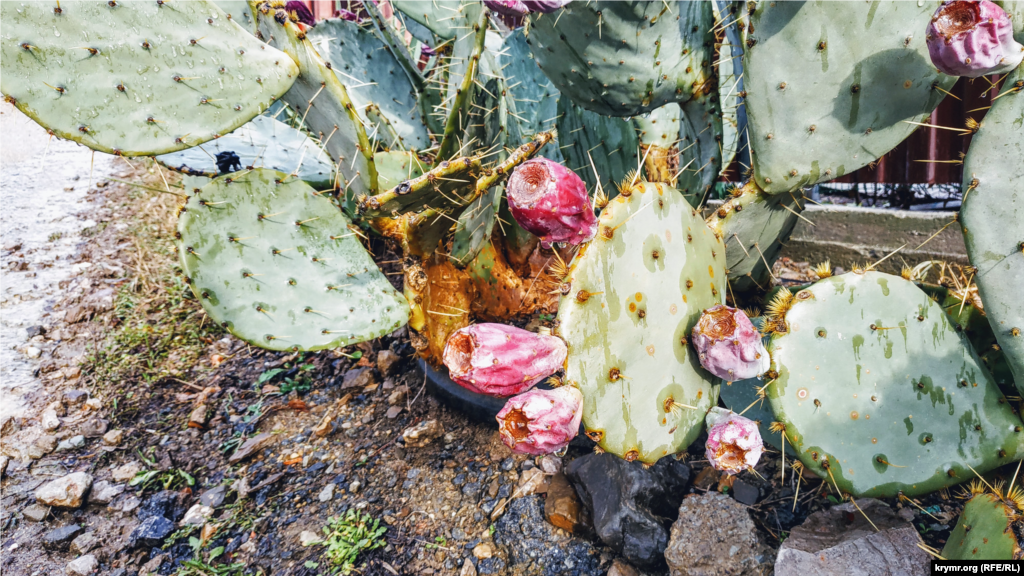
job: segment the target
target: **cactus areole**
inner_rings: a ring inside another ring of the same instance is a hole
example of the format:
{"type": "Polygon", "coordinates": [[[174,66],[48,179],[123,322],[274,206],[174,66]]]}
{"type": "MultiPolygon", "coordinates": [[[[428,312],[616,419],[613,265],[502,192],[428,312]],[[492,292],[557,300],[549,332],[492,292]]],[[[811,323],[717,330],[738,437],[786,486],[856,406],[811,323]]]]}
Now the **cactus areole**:
{"type": "Polygon", "coordinates": [[[761,340],[761,335],[742,311],[721,304],[705,310],[692,332],[692,341],[698,353],[701,365],[714,375],[729,381],[752,378],[768,370],[770,361],[769,356],[761,340]]]}
{"type": "Polygon", "coordinates": [[[582,415],[583,396],[579,390],[571,386],[564,386],[551,390],[534,390],[512,397],[496,417],[502,441],[515,452],[536,455],[556,452],[566,447],[579,431],[582,415]]]}
{"type": "Polygon", "coordinates": [[[577,245],[594,237],[597,229],[597,222],[583,181],[574,173],[562,165],[543,158],[535,158],[520,165],[509,179],[506,191],[511,213],[515,219],[523,228],[539,237],[546,248],[556,241],[577,245]]]}
{"type": "Polygon", "coordinates": [[[509,396],[525,392],[546,377],[563,368],[567,353],[566,345],[558,337],[542,335],[511,326],[490,323],[472,325],[458,330],[447,341],[443,354],[443,362],[448,367],[452,380],[473,392],[495,396],[509,396]]]}
{"type": "Polygon", "coordinates": [[[708,429],[708,439],[706,443],[706,456],[712,466],[717,470],[733,475],[756,466],[763,451],[763,442],[756,422],[725,409],[713,407],[706,416],[706,422],[708,429]]]}
{"type": "Polygon", "coordinates": [[[1001,7],[987,0],[977,1],[953,0],[944,3],[937,9],[927,28],[927,44],[932,62],[943,73],[955,76],[976,77],[1007,72],[1017,67],[1024,58],[1024,47],[1013,39],[1013,28],[1009,17],[1001,7]]]}

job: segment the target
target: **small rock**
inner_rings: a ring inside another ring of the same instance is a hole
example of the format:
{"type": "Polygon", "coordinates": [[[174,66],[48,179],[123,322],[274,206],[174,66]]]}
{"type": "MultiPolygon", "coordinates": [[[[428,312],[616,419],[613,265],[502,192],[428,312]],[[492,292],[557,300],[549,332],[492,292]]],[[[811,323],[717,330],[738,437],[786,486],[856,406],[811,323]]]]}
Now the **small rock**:
{"type": "Polygon", "coordinates": [[[122,495],[108,505],[107,509],[112,512],[130,513],[141,507],[141,499],[133,495],[122,495]]]}
{"type": "Polygon", "coordinates": [[[393,419],[398,417],[403,411],[403,407],[399,406],[390,406],[385,414],[388,419],[393,419]]]}
{"type": "Polygon", "coordinates": [[[73,539],[82,532],[82,528],[76,524],[73,524],[52,530],[44,535],[42,541],[43,547],[52,550],[66,550],[73,539]]]}
{"type": "Polygon", "coordinates": [[[92,485],[93,477],[86,472],[76,472],[59,479],[48,482],[36,489],[35,496],[40,504],[53,507],[75,509],[82,505],[84,496],[92,485]]]}
{"type": "Polygon", "coordinates": [[[88,499],[88,503],[99,504],[110,504],[114,499],[125,491],[125,484],[114,484],[104,480],[93,483],[88,499]]]}
{"type": "Polygon", "coordinates": [[[358,492],[362,486],[360,481],[356,480],[349,484],[348,489],[349,492],[354,494],[358,492]]]}
{"type": "Polygon", "coordinates": [[[65,451],[77,449],[83,447],[85,444],[85,437],[82,435],[77,435],[59,442],[56,451],[65,451]]]}
{"type": "Polygon", "coordinates": [[[58,446],[58,440],[55,435],[45,434],[39,437],[28,447],[27,454],[30,459],[39,459],[55,450],[58,446]]]}
{"type": "Polygon", "coordinates": [[[490,558],[494,554],[494,550],[492,544],[486,543],[481,543],[475,546],[472,551],[473,555],[478,559],[483,559],[490,558]]]}
{"type": "Polygon", "coordinates": [[[573,533],[577,531],[582,523],[581,514],[581,506],[575,490],[564,474],[558,473],[550,477],[545,505],[545,518],[553,525],[573,533]]]}
{"type": "Polygon", "coordinates": [[[196,405],[190,414],[188,426],[194,428],[203,428],[206,426],[208,410],[207,404],[200,404],[196,405]]]}
{"type": "Polygon", "coordinates": [[[397,365],[400,360],[400,356],[390,350],[383,350],[378,353],[376,361],[378,371],[385,377],[391,375],[393,371],[397,368],[397,365]]]}
{"type": "Polygon", "coordinates": [[[858,499],[856,507],[850,502],[812,513],[803,524],[792,529],[780,548],[775,564],[775,574],[779,576],[829,576],[850,574],[850,567],[855,565],[860,574],[886,574],[892,576],[914,576],[928,573],[929,555],[919,547],[920,537],[914,527],[899,516],[886,503],[873,499],[858,499]],[[871,519],[873,527],[863,515],[871,519]]]}
{"type": "Polygon", "coordinates": [[[264,433],[252,438],[251,438],[241,445],[229,459],[229,463],[234,464],[239,462],[251,456],[271,444],[274,440],[274,436],[268,433],[264,433]]]}
{"type": "Polygon", "coordinates": [[[329,482],[320,492],[318,495],[318,500],[321,502],[326,502],[331,500],[334,498],[335,488],[335,484],[329,482]]]}
{"type": "Polygon", "coordinates": [[[320,536],[316,533],[312,531],[307,530],[303,530],[299,535],[299,541],[301,546],[306,547],[317,543],[321,541],[320,536]]]}
{"type": "Polygon", "coordinates": [[[342,389],[353,388],[364,388],[378,383],[372,368],[359,368],[351,370],[343,377],[342,389]]]}
{"type": "Polygon", "coordinates": [[[898,510],[897,515],[904,520],[909,522],[914,520],[917,512],[913,509],[908,507],[904,507],[898,510]]]}
{"type": "Polygon", "coordinates": [[[747,510],[743,505],[724,495],[716,492],[691,494],[684,499],[679,509],[678,518],[672,526],[670,540],[664,555],[672,576],[688,576],[692,574],[751,576],[762,574],[761,566],[768,560],[767,549],[759,540],[755,526],[747,510]]]}
{"type": "Polygon", "coordinates": [[[146,499],[138,511],[137,515],[140,520],[153,516],[162,516],[174,521],[176,521],[183,517],[186,511],[183,494],[172,490],[163,490],[152,495],[146,499]]]}
{"type": "Polygon", "coordinates": [[[41,350],[38,348],[33,346],[29,346],[25,348],[25,353],[28,358],[32,359],[39,358],[41,354],[41,350]]]}
{"type": "Polygon", "coordinates": [[[87,553],[100,544],[99,538],[97,538],[93,532],[86,532],[76,537],[71,543],[70,548],[71,552],[82,555],[87,553]]]}
{"type": "Polygon", "coordinates": [[[37,503],[27,506],[22,512],[24,518],[33,522],[43,522],[49,513],[49,508],[37,503]]]}
{"type": "Polygon", "coordinates": [[[99,567],[99,563],[95,556],[91,555],[86,555],[69,562],[66,566],[66,571],[69,576],[89,576],[95,572],[99,567]]]}
{"type": "Polygon", "coordinates": [[[84,407],[85,407],[94,411],[99,411],[102,407],[102,403],[100,399],[96,398],[90,398],[84,403],[84,407]]]}
{"type": "Polygon", "coordinates": [[[91,418],[80,426],[79,431],[87,438],[96,438],[103,437],[109,427],[109,423],[107,420],[100,418],[91,418]]]}
{"type": "Polygon", "coordinates": [[[174,531],[174,523],[163,516],[149,516],[133,529],[129,537],[129,547],[134,548],[140,546],[146,548],[150,548],[160,546],[165,538],[174,531]]]}
{"type": "Polygon", "coordinates": [[[31,326],[26,329],[26,334],[28,339],[31,339],[35,337],[44,335],[46,331],[44,327],[40,325],[34,325],[36,326],[31,326]]]}
{"type": "Polygon", "coordinates": [[[112,470],[112,477],[115,482],[127,482],[134,478],[141,470],[141,465],[137,462],[130,462],[112,470]]]}
{"type": "Polygon", "coordinates": [[[633,567],[620,559],[615,559],[612,564],[607,576],[640,576],[639,572],[633,567]]]}
{"type": "Polygon", "coordinates": [[[408,394],[408,387],[403,385],[397,388],[389,395],[388,400],[389,405],[394,406],[398,405],[405,402],[408,394]]]}
{"type": "Polygon", "coordinates": [[[708,466],[700,471],[694,481],[694,487],[703,490],[708,490],[713,486],[719,482],[719,472],[710,466],[708,466]]]}
{"type": "Polygon", "coordinates": [[[114,429],[116,430],[111,430],[105,433],[102,438],[102,442],[106,445],[111,446],[115,446],[120,445],[123,440],[123,431],[119,429],[114,429]]]}
{"type": "Polygon", "coordinates": [[[227,492],[227,487],[222,485],[206,491],[201,494],[200,501],[203,505],[213,508],[220,507],[224,502],[227,492]]]}
{"type": "Polygon", "coordinates": [[[51,432],[57,429],[61,425],[61,421],[57,414],[57,412],[53,408],[44,410],[41,416],[40,421],[42,427],[46,432],[51,432]]]}
{"type": "Polygon", "coordinates": [[[556,474],[562,471],[562,459],[550,454],[545,456],[541,459],[540,468],[545,474],[551,475],[556,474]]]}
{"type": "Polygon", "coordinates": [[[477,576],[477,572],[476,568],[474,564],[471,560],[467,559],[464,562],[459,574],[459,576],[477,576]]]}
{"type": "Polygon", "coordinates": [[[211,517],[215,510],[212,507],[200,504],[195,504],[185,514],[183,518],[180,522],[180,526],[203,526],[209,517],[211,517]]]}
{"type": "Polygon", "coordinates": [[[515,493],[519,497],[527,496],[538,493],[544,493],[547,489],[547,478],[543,472],[538,468],[532,468],[524,470],[520,477],[515,493]]]}
{"type": "Polygon", "coordinates": [[[424,447],[444,434],[444,430],[439,421],[432,419],[427,420],[407,429],[403,433],[403,439],[407,447],[412,447],[419,448],[424,447]]]}
{"type": "Polygon", "coordinates": [[[167,557],[165,554],[159,554],[148,561],[140,570],[138,574],[140,576],[148,576],[157,574],[167,557]]]}
{"type": "Polygon", "coordinates": [[[755,505],[760,496],[760,492],[758,487],[740,479],[736,479],[733,484],[732,489],[734,499],[743,504],[750,505],[755,505]]]}
{"type": "Polygon", "coordinates": [[[89,393],[84,390],[68,390],[63,393],[61,400],[64,406],[70,408],[77,408],[84,404],[89,398],[89,393]]]}

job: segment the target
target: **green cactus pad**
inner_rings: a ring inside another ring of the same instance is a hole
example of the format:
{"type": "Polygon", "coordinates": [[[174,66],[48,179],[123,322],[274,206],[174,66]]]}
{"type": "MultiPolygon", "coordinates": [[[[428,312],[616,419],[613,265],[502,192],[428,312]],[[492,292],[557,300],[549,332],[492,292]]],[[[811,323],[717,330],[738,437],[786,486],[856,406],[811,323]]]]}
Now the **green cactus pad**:
{"type": "Polygon", "coordinates": [[[210,317],[240,338],[256,346],[274,350],[316,350],[344,346],[389,334],[407,321],[409,308],[403,296],[392,287],[359,241],[358,230],[332,202],[301,181],[274,170],[260,169],[218,178],[190,197],[178,223],[180,260],[188,283],[210,317]]]}
{"type": "Polygon", "coordinates": [[[1021,558],[1021,550],[1014,533],[1013,524],[1019,522],[1020,518],[1016,511],[997,496],[990,493],[981,493],[973,496],[967,503],[941,554],[947,560],[1013,560],[1021,558]]]}
{"type": "Polygon", "coordinates": [[[971,264],[978,269],[974,278],[992,329],[1013,373],[1018,390],[1024,392],[1024,289],[1020,286],[1024,280],[1024,193],[1020,190],[1024,176],[1024,90],[1013,91],[1016,85],[1024,86],[1024,69],[1019,68],[1004,80],[1002,93],[985,116],[978,133],[974,135],[964,163],[964,199],[960,220],[971,264]]]}
{"type": "Polygon", "coordinates": [[[174,153],[157,156],[156,160],[170,169],[187,174],[215,177],[220,173],[214,158],[222,152],[233,152],[238,155],[241,168],[262,167],[289,173],[297,172],[298,177],[318,190],[324,190],[333,187],[334,166],[322,149],[305,134],[275,119],[265,116],[259,116],[232,133],[201,145],[174,153]]]}
{"type": "Polygon", "coordinates": [[[349,96],[364,120],[368,120],[365,111],[367,105],[375,104],[402,140],[404,147],[408,149],[427,149],[430,145],[430,139],[417,103],[418,95],[407,73],[388,45],[369,30],[354,22],[341,19],[329,19],[318,22],[316,27],[308,31],[307,37],[322,57],[329,61],[338,80],[345,85],[349,96]]]}
{"type": "Polygon", "coordinates": [[[539,66],[565,96],[586,109],[609,116],[632,116],[650,111],[670,102],[686,102],[712,78],[713,36],[709,33],[715,24],[710,2],[665,3],[636,1],[615,2],[575,2],[550,14],[533,14],[529,40],[539,66]]]}
{"type": "Polygon", "coordinates": [[[677,190],[663,184],[640,182],[613,199],[601,214],[596,238],[582,247],[570,265],[570,275],[564,279],[558,314],[558,331],[569,347],[565,379],[576,384],[584,394],[583,419],[588,435],[604,450],[628,459],[652,463],[664,456],[684,450],[701,432],[706,411],[717,403],[716,379],[702,369],[687,340],[702,311],[723,301],[725,293],[724,247],[677,190]]]}
{"type": "Polygon", "coordinates": [[[719,0],[712,3],[715,10],[716,26],[726,25],[719,30],[724,40],[719,50],[717,92],[718,90],[718,103],[722,108],[721,124],[722,129],[720,173],[728,168],[738,154],[742,157],[746,157],[741,148],[745,143],[746,115],[742,95],[744,90],[742,61],[743,47],[743,34],[746,16],[743,2],[719,0]]]}
{"type": "Polygon", "coordinates": [[[242,28],[251,33],[254,33],[256,29],[256,24],[250,4],[247,0],[213,0],[214,3],[224,11],[231,20],[239,24],[242,28]]]}
{"type": "Polygon", "coordinates": [[[480,72],[481,56],[485,50],[485,41],[488,24],[487,13],[482,4],[468,3],[463,5],[457,15],[452,17],[460,31],[453,44],[451,56],[447,59],[446,90],[442,104],[436,112],[444,111],[447,117],[436,155],[435,165],[451,159],[461,153],[460,148],[467,145],[468,140],[461,137],[469,131],[472,124],[470,117],[473,110],[474,95],[478,89],[476,79],[480,72]]]}
{"type": "Polygon", "coordinates": [[[258,115],[293,84],[298,71],[292,59],[258,41],[210,1],[200,0],[177,3],[80,1],[60,5],[49,2],[2,2],[0,12],[4,25],[0,91],[25,114],[61,138],[73,140],[101,152],[131,156],[163,154],[191,147],[236,129],[258,115]]]}
{"type": "Polygon", "coordinates": [[[444,40],[450,40],[463,33],[458,27],[459,13],[465,3],[459,0],[432,0],[428,2],[421,0],[393,0],[393,6],[409,18],[425,27],[438,37],[444,40]]]}
{"type": "Polygon", "coordinates": [[[386,216],[397,216],[410,211],[417,211],[427,208],[446,208],[465,205],[473,199],[475,182],[481,168],[481,161],[479,157],[465,157],[443,162],[437,167],[418,177],[404,182],[376,196],[361,198],[359,202],[359,212],[371,217],[386,216]]]}
{"type": "Polygon", "coordinates": [[[722,130],[723,126],[718,104],[711,101],[709,97],[691,100],[683,104],[683,117],[679,139],[680,159],[680,172],[677,183],[679,189],[693,205],[700,205],[718,178],[722,165],[722,130]]]}
{"type": "Polygon", "coordinates": [[[767,391],[777,420],[786,425],[786,435],[806,467],[855,496],[890,497],[902,492],[908,496],[926,493],[974,478],[971,468],[982,473],[1020,458],[1024,444],[1022,424],[963,335],[956,331],[941,307],[913,283],[896,276],[870,271],[827,278],[797,292],[785,318],[786,330],[774,336],[770,348],[773,370],[779,374],[767,391]]]}
{"type": "Polygon", "coordinates": [[[415,154],[407,152],[378,152],[374,156],[378,172],[378,181],[381,187],[390,189],[405,181],[419,178],[428,167],[428,165],[419,160],[415,154]]]}
{"type": "Polygon", "coordinates": [[[666,149],[675,146],[679,137],[682,112],[678,104],[674,103],[669,103],[646,114],[634,118],[634,123],[638,134],[638,138],[641,143],[647,145],[656,145],[666,149]]]}
{"type": "Polygon", "coordinates": [[[805,204],[798,202],[795,194],[768,195],[758,190],[756,184],[752,181],[743,187],[741,195],[726,202],[708,218],[708,225],[720,235],[726,245],[726,264],[729,280],[734,290],[743,292],[756,288],[766,288],[770,280],[770,269],[795,226],[805,204]]]}
{"type": "Polygon", "coordinates": [[[520,133],[525,137],[530,137],[540,132],[555,128],[558,107],[559,91],[543,73],[534,61],[523,29],[516,29],[505,40],[499,58],[502,73],[505,77],[509,93],[514,100],[517,116],[515,120],[519,126],[520,133]]]}
{"type": "Polygon", "coordinates": [[[924,28],[940,2],[934,0],[926,2],[760,2],[752,16],[743,65],[749,132],[757,184],[769,194],[786,192],[843,176],[875,160],[899,144],[918,127],[905,121],[925,122],[945,95],[940,89],[949,91],[958,78],[939,73],[930,61],[924,28]]]}
{"type": "Polygon", "coordinates": [[[456,227],[450,257],[457,266],[464,267],[473,261],[490,238],[496,222],[496,217],[500,201],[504,192],[504,186],[494,186],[468,205],[459,218],[456,227]]]}
{"type": "Polygon", "coordinates": [[[341,176],[339,184],[345,191],[347,211],[354,208],[354,198],[377,192],[377,175],[372,155],[373,151],[362,122],[345,87],[296,24],[289,21],[282,25],[273,18],[274,11],[257,14],[259,32],[275,46],[291,56],[299,65],[300,76],[282,99],[295,109],[309,130],[318,136],[324,147],[338,167],[341,176]]]}
{"type": "Polygon", "coordinates": [[[591,194],[596,189],[598,181],[594,171],[596,167],[601,187],[610,195],[615,194],[615,186],[629,174],[639,168],[639,140],[632,122],[622,118],[603,116],[580,107],[567,98],[559,98],[558,103],[558,113],[557,128],[560,148],[565,160],[565,165],[585,181],[591,194]]]}

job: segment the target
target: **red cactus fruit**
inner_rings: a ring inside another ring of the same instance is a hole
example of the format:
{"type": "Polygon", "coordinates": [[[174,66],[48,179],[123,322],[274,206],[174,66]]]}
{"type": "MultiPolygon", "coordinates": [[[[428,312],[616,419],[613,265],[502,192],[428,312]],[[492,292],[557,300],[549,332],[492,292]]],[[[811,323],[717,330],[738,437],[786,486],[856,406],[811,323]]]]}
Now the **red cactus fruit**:
{"type": "Polygon", "coordinates": [[[708,428],[708,439],[706,443],[706,457],[716,470],[732,475],[754,467],[757,463],[763,451],[763,442],[756,422],[722,408],[713,407],[706,417],[706,424],[708,428]]]}
{"type": "Polygon", "coordinates": [[[285,8],[294,21],[296,21],[311,27],[315,26],[316,22],[314,17],[303,1],[291,0],[286,3],[285,8]]]}
{"type": "Polygon", "coordinates": [[[989,1],[950,0],[942,4],[935,12],[927,28],[926,40],[932,62],[942,73],[955,76],[975,77],[1006,72],[1015,69],[1024,59],[1024,46],[1014,41],[1012,24],[1006,12],[999,6],[989,1]]]}
{"type": "Polygon", "coordinates": [[[538,334],[511,326],[494,323],[483,323],[461,328],[449,337],[442,356],[453,380],[471,391],[492,396],[507,397],[526,391],[546,377],[563,368],[567,353],[567,346],[559,337],[538,334]]]}
{"type": "Polygon", "coordinates": [[[534,455],[538,455],[556,452],[567,446],[579,431],[582,415],[582,405],[583,397],[580,391],[572,386],[567,385],[551,390],[532,390],[510,398],[503,409],[496,416],[502,441],[514,452],[534,455]]]}
{"type": "Polygon", "coordinates": [[[530,12],[527,7],[521,0],[485,0],[484,5],[493,12],[503,15],[510,16],[522,16],[530,12]]]}
{"type": "Polygon", "coordinates": [[[530,12],[539,13],[549,13],[554,11],[569,4],[572,0],[523,0],[523,3],[530,12]]]}
{"type": "Polygon", "coordinates": [[[506,189],[510,210],[514,218],[522,227],[540,238],[544,246],[548,247],[555,242],[564,242],[574,245],[590,240],[596,234],[597,222],[584,183],[576,174],[562,165],[543,158],[534,158],[520,165],[510,177],[506,189]]]}
{"type": "Polygon", "coordinates": [[[692,330],[692,342],[698,354],[701,365],[714,375],[728,381],[732,381],[755,377],[769,369],[770,358],[761,340],[761,335],[742,311],[722,305],[717,305],[706,310],[692,330]]]}

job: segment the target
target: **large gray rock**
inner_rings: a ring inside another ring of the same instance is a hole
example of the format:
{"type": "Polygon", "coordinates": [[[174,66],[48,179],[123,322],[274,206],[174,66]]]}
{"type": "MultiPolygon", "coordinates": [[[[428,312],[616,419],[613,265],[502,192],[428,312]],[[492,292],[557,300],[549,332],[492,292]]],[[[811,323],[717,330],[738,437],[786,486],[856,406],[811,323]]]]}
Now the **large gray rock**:
{"type": "Polygon", "coordinates": [[[93,483],[93,478],[90,474],[83,472],[76,472],[56,480],[48,482],[39,487],[35,492],[35,496],[38,502],[44,505],[60,508],[74,509],[81,506],[85,495],[93,483]]]}
{"type": "Polygon", "coordinates": [[[765,572],[763,565],[769,561],[768,550],[759,540],[755,526],[745,506],[722,494],[715,492],[708,492],[703,494],[693,494],[684,499],[679,509],[678,518],[672,526],[670,540],[664,556],[672,576],[758,576],[765,572]]]}
{"type": "Polygon", "coordinates": [[[775,576],[867,576],[877,574],[892,576],[913,576],[930,574],[930,556],[917,545],[921,540],[914,527],[895,513],[888,505],[876,499],[861,499],[856,501],[860,511],[850,502],[814,513],[802,524],[792,529],[788,538],[783,542],[775,563],[775,576]],[[865,515],[875,524],[874,528],[865,515]]]}

